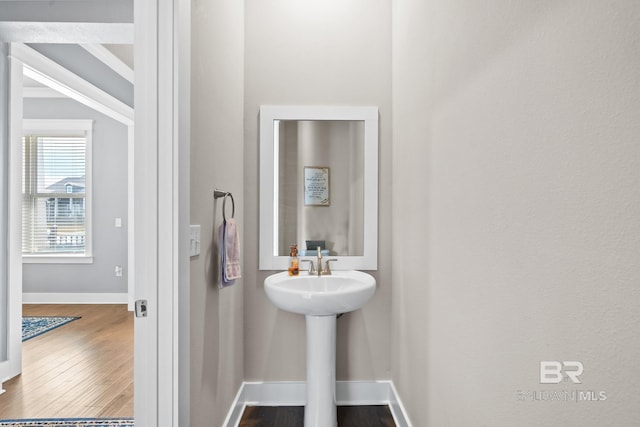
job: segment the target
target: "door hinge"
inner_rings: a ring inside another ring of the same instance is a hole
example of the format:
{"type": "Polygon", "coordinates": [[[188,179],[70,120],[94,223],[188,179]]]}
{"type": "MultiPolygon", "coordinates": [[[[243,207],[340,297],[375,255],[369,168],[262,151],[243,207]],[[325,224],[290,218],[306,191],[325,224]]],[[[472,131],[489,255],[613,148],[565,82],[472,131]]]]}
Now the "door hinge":
{"type": "Polygon", "coordinates": [[[138,317],[147,317],[147,308],[148,304],[147,300],[136,300],[135,303],[135,316],[138,317]]]}

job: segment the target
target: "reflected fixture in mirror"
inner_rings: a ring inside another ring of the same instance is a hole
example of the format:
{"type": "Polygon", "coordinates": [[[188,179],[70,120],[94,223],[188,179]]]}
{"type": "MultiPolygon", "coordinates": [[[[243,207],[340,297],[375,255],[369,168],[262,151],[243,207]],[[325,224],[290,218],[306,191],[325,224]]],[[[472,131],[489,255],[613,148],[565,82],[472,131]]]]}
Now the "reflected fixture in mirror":
{"type": "Polygon", "coordinates": [[[318,245],[324,254],[339,259],[334,265],[336,270],[377,270],[378,188],[378,107],[340,106],[260,106],[260,221],[259,264],[261,270],[283,270],[288,267],[289,246],[297,243],[302,257],[316,257],[318,245]]]}

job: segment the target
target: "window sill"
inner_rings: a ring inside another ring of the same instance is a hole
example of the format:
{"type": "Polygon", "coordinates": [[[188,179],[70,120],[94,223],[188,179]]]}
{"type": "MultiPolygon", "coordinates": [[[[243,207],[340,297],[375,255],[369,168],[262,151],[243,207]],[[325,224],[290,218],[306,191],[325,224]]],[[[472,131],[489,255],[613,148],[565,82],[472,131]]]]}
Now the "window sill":
{"type": "Polygon", "coordinates": [[[62,254],[60,255],[23,255],[22,260],[23,264],[93,264],[93,256],[85,255],[78,255],[62,254]]]}

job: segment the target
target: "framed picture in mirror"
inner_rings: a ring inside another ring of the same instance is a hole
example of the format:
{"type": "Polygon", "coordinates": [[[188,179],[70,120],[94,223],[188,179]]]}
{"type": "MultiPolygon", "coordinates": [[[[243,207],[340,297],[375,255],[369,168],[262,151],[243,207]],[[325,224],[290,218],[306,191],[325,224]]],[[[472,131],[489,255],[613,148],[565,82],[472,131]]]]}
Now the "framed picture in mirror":
{"type": "Polygon", "coordinates": [[[304,205],[309,206],[330,206],[330,182],[329,167],[304,166],[304,205]]]}

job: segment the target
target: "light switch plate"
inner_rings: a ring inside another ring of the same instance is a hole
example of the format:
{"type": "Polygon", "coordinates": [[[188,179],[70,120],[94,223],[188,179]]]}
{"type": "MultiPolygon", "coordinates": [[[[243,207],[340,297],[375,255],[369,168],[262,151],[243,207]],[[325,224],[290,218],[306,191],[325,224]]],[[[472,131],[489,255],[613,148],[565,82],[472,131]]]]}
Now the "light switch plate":
{"type": "Polygon", "coordinates": [[[200,254],[201,242],[201,225],[190,225],[190,257],[197,256],[200,254]]]}

